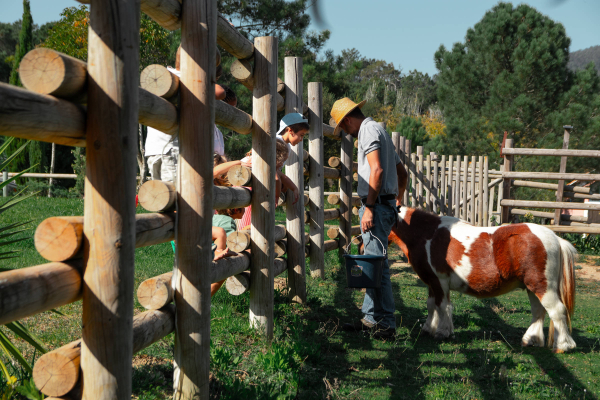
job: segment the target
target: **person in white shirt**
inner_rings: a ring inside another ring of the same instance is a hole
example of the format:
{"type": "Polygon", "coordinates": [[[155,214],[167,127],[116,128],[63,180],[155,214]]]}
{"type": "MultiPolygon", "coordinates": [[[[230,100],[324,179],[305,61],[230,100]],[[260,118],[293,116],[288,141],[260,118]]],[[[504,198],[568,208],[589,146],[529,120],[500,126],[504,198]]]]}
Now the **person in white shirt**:
{"type": "MultiPolygon", "coordinates": [[[[179,149],[178,138],[164,133],[149,126],[145,146],[145,155],[147,158],[147,163],[152,180],[160,180],[174,182],[176,178],[179,149]]],[[[215,85],[215,96],[217,100],[222,100],[235,107],[237,104],[237,98],[234,92],[227,87],[219,85],[215,85]]],[[[215,124],[214,129],[214,152],[220,155],[224,155],[224,139],[222,134],[215,124]]],[[[176,54],[176,68],[166,67],[170,72],[180,77],[180,47],[176,54]]]]}

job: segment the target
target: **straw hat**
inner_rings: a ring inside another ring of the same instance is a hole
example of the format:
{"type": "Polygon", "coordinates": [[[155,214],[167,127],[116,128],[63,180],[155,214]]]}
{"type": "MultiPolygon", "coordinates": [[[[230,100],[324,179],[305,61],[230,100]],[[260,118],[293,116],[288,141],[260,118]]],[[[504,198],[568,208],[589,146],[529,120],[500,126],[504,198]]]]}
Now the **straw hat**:
{"type": "Polygon", "coordinates": [[[337,135],[341,129],[339,123],[352,111],[356,108],[362,108],[366,102],[366,99],[357,104],[347,97],[345,97],[335,102],[331,111],[331,115],[336,124],[334,132],[334,135],[337,135]]]}

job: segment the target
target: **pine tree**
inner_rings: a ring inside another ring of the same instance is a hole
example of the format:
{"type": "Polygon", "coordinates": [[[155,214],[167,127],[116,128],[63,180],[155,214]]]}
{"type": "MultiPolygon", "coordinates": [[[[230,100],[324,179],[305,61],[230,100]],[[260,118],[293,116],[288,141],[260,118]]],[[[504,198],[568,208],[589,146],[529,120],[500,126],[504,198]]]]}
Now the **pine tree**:
{"type": "MultiPolygon", "coordinates": [[[[31,15],[30,4],[29,0],[23,0],[23,16],[19,38],[19,42],[16,47],[13,64],[13,68],[10,76],[9,83],[18,86],[22,86],[19,78],[18,71],[20,62],[27,53],[34,48],[33,39],[33,20],[31,15]]],[[[42,147],[41,143],[33,141],[28,147],[28,153],[22,152],[13,164],[18,171],[27,168],[32,165],[41,164],[42,160],[42,147]]],[[[8,150],[9,152],[13,152],[25,143],[25,139],[17,139],[12,142],[8,150]]],[[[41,166],[39,165],[35,170],[39,171],[41,166]]]]}

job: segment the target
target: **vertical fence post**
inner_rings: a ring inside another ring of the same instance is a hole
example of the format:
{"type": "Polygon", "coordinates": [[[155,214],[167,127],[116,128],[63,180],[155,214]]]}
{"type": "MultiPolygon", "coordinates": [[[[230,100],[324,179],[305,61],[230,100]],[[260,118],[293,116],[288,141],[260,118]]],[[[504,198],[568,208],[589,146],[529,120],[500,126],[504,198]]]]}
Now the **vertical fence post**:
{"type": "Polygon", "coordinates": [[[476,225],[476,214],[477,210],[476,205],[476,195],[475,197],[476,192],[475,187],[476,189],[476,173],[477,157],[472,155],[471,160],[471,178],[470,193],[471,197],[470,208],[470,220],[471,224],[476,225]]]}
{"type": "Polygon", "coordinates": [[[309,116],[310,129],[309,138],[310,174],[309,181],[310,215],[310,265],[311,275],[325,279],[324,265],[324,167],[323,120],[323,107],[322,86],[322,82],[311,82],[308,84],[309,116]]]}
{"type": "Polygon", "coordinates": [[[439,209],[440,212],[443,208],[441,201],[442,198],[441,193],[442,192],[441,187],[438,187],[439,183],[439,160],[437,155],[433,152],[432,157],[433,168],[432,177],[433,177],[432,182],[432,189],[431,187],[432,195],[432,208],[434,213],[437,214],[439,209]]]}
{"type": "Polygon", "coordinates": [[[352,176],[353,154],[353,137],[342,130],[341,133],[341,162],[342,162],[340,174],[340,188],[341,200],[339,208],[340,213],[339,244],[339,254],[342,256],[344,247],[350,242],[351,238],[352,215],[351,210],[352,206],[351,202],[352,194],[352,176]]]}
{"type": "Polygon", "coordinates": [[[482,222],[482,226],[489,226],[488,202],[489,190],[488,186],[489,176],[488,167],[489,169],[489,161],[488,156],[485,155],[483,165],[483,197],[481,200],[483,204],[482,206],[483,210],[483,214],[481,218],[482,222]]]}
{"type": "MultiPolygon", "coordinates": [[[[405,166],[407,170],[407,173],[410,173],[410,167],[412,158],[411,155],[412,154],[411,147],[411,140],[406,138],[405,143],[405,166]]],[[[407,207],[409,204],[409,199],[410,189],[411,185],[407,185],[407,190],[405,191],[404,198],[404,203],[407,207]]],[[[414,181],[414,176],[410,178],[414,181]]]]}
{"type": "Polygon", "coordinates": [[[177,229],[176,268],[173,278],[176,309],[175,360],[177,367],[174,376],[175,399],[209,399],[210,344],[210,292],[212,256],[211,248],[212,240],[211,232],[213,209],[213,172],[214,111],[215,95],[214,88],[216,70],[215,65],[217,10],[215,2],[210,0],[187,0],[182,3],[181,44],[180,115],[179,133],[180,155],[177,182],[178,195],[177,202],[177,229]]]}
{"type": "Polygon", "coordinates": [[[425,164],[426,171],[424,174],[425,198],[426,210],[431,213],[432,210],[432,197],[433,193],[432,176],[432,166],[431,159],[432,155],[430,154],[426,155],[425,164]]]}
{"type": "MultiPolygon", "coordinates": [[[[4,170],[3,173],[3,182],[5,182],[9,179],[8,174],[8,170],[4,170]]],[[[3,188],[3,197],[7,197],[8,195],[8,185],[5,185],[3,188]]]]}
{"type": "Polygon", "coordinates": [[[462,164],[463,164],[462,168],[463,180],[461,187],[462,196],[461,200],[462,204],[462,219],[468,222],[469,217],[468,216],[468,205],[467,201],[468,193],[468,174],[469,160],[468,156],[464,156],[462,164]]]}
{"type": "Polygon", "coordinates": [[[423,150],[423,146],[417,146],[417,156],[418,160],[417,169],[417,207],[424,208],[423,195],[423,186],[424,178],[423,169],[424,163],[423,150]]]}
{"type": "Polygon", "coordinates": [[[492,186],[489,193],[488,212],[488,217],[487,226],[493,226],[492,223],[493,212],[495,196],[495,191],[496,185],[492,186]]]}
{"type": "MultiPolygon", "coordinates": [[[[507,206],[502,206],[500,201],[503,199],[511,199],[511,195],[510,191],[511,185],[511,178],[504,178],[502,184],[501,199],[498,200],[501,207],[501,215],[500,224],[508,223],[510,218],[510,208],[507,206]]],[[[511,155],[504,155],[504,168],[503,172],[509,172],[512,170],[513,156],[511,155]]],[[[505,143],[505,148],[513,148],[513,139],[507,139],[505,143]]]]}
{"type": "Polygon", "coordinates": [[[415,208],[419,207],[418,200],[417,190],[418,186],[416,176],[417,178],[416,168],[417,170],[417,157],[416,153],[412,153],[410,160],[410,167],[411,189],[411,207],[415,208]]]}
{"type": "MultiPolygon", "coordinates": [[[[294,196],[290,193],[286,196],[287,206],[287,226],[288,276],[289,296],[291,301],[304,304],[306,300],[306,278],[304,216],[304,204],[303,200],[304,192],[303,157],[303,142],[292,147],[292,152],[288,159],[288,163],[285,168],[286,174],[298,188],[299,194],[299,200],[293,205],[294,196]]],[[[285,82],[286,86],[285,107],[285,113],[297,112],[302,113],[303,96],[302,73],[303,66],[301,57],[285,57],[285,82]]]]}
{"type": "Polygon", "coordinates": [[[454,191],[454,182],[453,178],[454,174],[453,172],[454,163],[454,159],[453,155],[448,155],[448,166],[447,179],[446,183],[447,189],[446,197],[447,201],[446,215],[450,216],[454,215],[453,203],[454,191]]]}
{"type": "Polygon", "coordinates": [[[88,45],[88,95],[86,128],[87,156],[84,213],[84,253],[85,267],[83,291],[81,366],[84,383],[82,399],[130,399],[132,391],[132,336],[135,234],[135,203],[138,102],[138,81],[140,9],[139,2],[108,2],[92,0],[90,8],[90,19],[88,45]]]}
{"type": "MultiPolygon", "coordinates": [[[[563,126],[564,130],[563,142],[562,149],[568,149],[570,136],[570,131],[572,128],[572,126],[563,126]]],[[[558,188],[556,194],[556,202],[563,202],[563,196],[565,180],[558,180],[558,188]]],[[[559,173],[566,173],[567,156],[561,156],[560,167],[559,173]]],[[[560,225],[560,219],[561,209],[556,209],[554,217],[554,225],[560,225]]]]}
{"type": "MultiPolygon", "coordinates": [[[[276,37],[257,37],[254,42],[255,54],[253,101],[253,114],[254,124],[252,136],[252,174],[253,192],[252,196],[251,235],[252,240],[251,251],[250,314],[250,325],[257,329],[263,329],[268,340],[272,339],[274,326],[273,314],[274,304],[274,256],[275,196],[275,176],[276,170],[275,137],[277,129],[277,113],[276,108],[278,41],[276,37]]],[[[301,197],[298,203],[302,203],[301,197]]]]}
{"type": "Polygon", "coordinates": [[[484,205],[484,189],[487,195],[487,178],[484,182],[484,156],[479,156],[479,160],[478,163],[479,167],[478,172],[478,179],[479,183],[478,188],[477,214],[477,226],[485,226],[483,221],[484,205]]]}
{"type": "Polygon", "coordinates": [[[454,203],[455,209],[455,217],[461,219],[461,209],[460,207],[461,193],[460,175],[461,171],[461,159],[459,155],[457,155],[456,165],[455,182],[455,190],[454,188],[455,195],[455,199],[454,203]]]}
{"type": "MultiPolygon", "coordinates": [[[[447,187],[446,176],[446,162],[447,160],[446,155],[442,155],[441,162],[436,163],[436,169],[438,169],[438,166],[441,165],[440,176],[440,211],[441,215],[447,215],[446,206],[447,187]]],[[[437,171],[436,174],[437,177],[437,171]]]]}

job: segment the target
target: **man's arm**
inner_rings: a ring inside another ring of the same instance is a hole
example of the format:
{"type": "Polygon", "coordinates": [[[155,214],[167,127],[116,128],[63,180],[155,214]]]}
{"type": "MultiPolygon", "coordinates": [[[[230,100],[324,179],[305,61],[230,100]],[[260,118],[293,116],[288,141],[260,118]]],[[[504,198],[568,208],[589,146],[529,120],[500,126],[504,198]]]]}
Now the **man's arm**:
{"type": "Polygon", "coordinates": [[[369,190],[367,198],[367,204],[374,204],[376,201],[382,186],[383,174],[383,170],[381,166],[380,159],[380,150],[378,149],[367,154],[366,156],[371,170],[369,180],[369,190]]]}
{"type": "MultiPolygon", "coordinates": [[[[376,149],[367,154],[366,156],[371,170],[369,180],[369,189],[367,199],[367,204],[374,205],[381,189],[383,177],[383,170],[380,161],[380,150],[376,149]]],[[[374,221],[373,210],[369,207],[365,207],[361,221],[362,232],[366,232],[370,230],[374,227],[374,221]]]]}
{"type": "Polygon", "coordinates": [[[407,184],[408,180],[408,175],[406,170],[401,162],[396,165],[397,176],[398,182],[398,195],[396,199],[396,204],[401,205],[402,203],[407,184]]]}
{"type": "Polygon", "coordinates": [[[282,191],[284,191],[284,194],[287,190],[291,190],[294,194],[294,198],[293,205],[294,203],[295,205],[298,200],[299,195],[299,191],[297,187],[291,179],[284,174],[278,171],[279,177],[281,181],[282,187],[282,191]]]}

